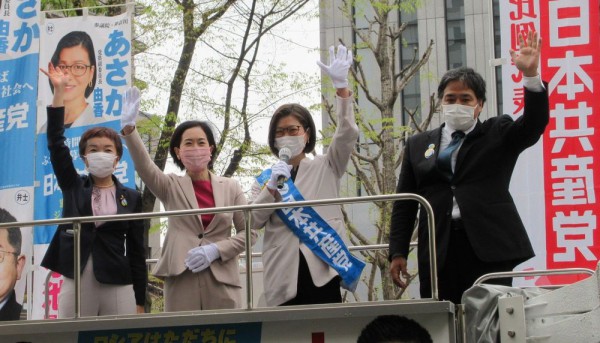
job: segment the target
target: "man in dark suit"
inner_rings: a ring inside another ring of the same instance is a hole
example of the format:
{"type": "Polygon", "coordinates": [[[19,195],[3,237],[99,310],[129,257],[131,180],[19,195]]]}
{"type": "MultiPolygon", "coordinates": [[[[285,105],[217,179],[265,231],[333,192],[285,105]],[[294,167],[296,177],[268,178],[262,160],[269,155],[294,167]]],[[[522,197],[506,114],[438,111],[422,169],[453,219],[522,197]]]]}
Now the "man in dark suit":
{"type": "MultiPolygon", "coordinates": [[[[448,71],[443,77],[438,88],[438,96],[442,102],[445,124],[436,129],[412,136],[406,143],[397,189],[397,193],[416,193],[427,199],[433,208],[436,228],[439,298],[457,303],[461,302],[462,293],[480,276],[487,273],[512,270],[518,264],[534,256],[528,236],[509,191],[510,178],[519,154],[537,142],[549,120],[548,94],[541,81],[538,71],[541,42],[535,32],[529,32],[526,38],[520,36],[520,52],[510,51],[513,62],[522,73],[525,91],[523,115],[515,121],[508,115],[497,116],[482,122],[477,120],[485,101],[485,83],[482,77],[471,68],[460,68],[448,71]]],[[[405,279],[410,276],[407,270],[407,258],[418,207],[415,202],[399,201],[394,204],[390,234],[390,270],[393,281],[400,287],[406,288],[405,279]]],[[[418,261],[421,297],[431,297],[429,249],[426,212],[421,209],[418,227],[418,261]]],[[[510,285],[512,279],[494,279],[494,283],[510,285]]]]}
{"type": "MultiPolygon", "coordinates": [[[[20,319],[22,305],[17,302],[14,287],[16,283],[20,278],[25,264],[25,257],[21,255],[21,249],[22,237],[20,228],[15,227],[0,229],[0,321],[16,320],[20,319]]],[[[17,221],[9,212],[0,207],[0,222],[15,222],[17,221]]]]}

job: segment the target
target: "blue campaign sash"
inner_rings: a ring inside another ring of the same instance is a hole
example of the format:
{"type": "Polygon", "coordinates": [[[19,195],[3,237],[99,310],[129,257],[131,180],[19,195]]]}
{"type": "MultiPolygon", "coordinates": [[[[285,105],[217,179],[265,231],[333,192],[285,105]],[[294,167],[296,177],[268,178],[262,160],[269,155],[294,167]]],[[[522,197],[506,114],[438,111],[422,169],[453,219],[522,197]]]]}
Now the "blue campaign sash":
{"type": "MultiPolygon", "coordinates": [[[[350,253],[342,239],[332,227],[311,207],[297,207],[295,208],[289,208],[277,209],[276,213],[294,234],[317,256],[335,270],[341,276],[342,280],[341,286],[351,291],[355,290],[365,264],[350,253]]],[[[295,186],[291,179],[288,178],[283,189],[279,190],[283,202],[292,202],[305,200],[300,192],[295,186]]],[[[257,178],[260,185],[263,185],[270,179],[271,169],[266,169],[257,178]]]]}

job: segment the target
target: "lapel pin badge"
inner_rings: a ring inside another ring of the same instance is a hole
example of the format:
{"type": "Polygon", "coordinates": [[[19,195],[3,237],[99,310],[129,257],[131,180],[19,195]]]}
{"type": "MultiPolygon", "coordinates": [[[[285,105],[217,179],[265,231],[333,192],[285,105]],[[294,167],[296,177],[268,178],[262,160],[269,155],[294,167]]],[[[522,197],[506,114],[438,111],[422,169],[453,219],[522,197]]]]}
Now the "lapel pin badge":
{"type": "Polygon", "coordinates": [[[126,199],[124,195],[122,194],[120,197],[120,202],[123,207],[126,207],[127,205],[128,204],[126,199]]]}
{"type": "Polygon", "coordinates": [[[435,149],[435,144],[430,144],[424,154],[425,158],[428,159],[434,155],[435,149]]]}

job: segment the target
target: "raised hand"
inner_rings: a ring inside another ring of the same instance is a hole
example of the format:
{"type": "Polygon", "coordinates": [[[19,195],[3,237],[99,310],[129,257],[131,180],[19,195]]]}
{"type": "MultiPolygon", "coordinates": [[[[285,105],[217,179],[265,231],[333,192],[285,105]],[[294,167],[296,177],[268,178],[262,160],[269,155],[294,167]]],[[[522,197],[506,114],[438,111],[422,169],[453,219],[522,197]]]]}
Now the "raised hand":
{"type": "Polygon", "coordinates": [[[514,63],[518,70],[522,71],[524,76],[531,77],[538,75],[538,68],[540,59],[541,45],[541,38],[538,37],[538,33],[534,31],[529,31],[525,39],[523,32],[519,36],[519,51],[517,52],[511,49],[510,52],[512,62],[514,63]]]}
{"type": "Polygon", "coordinates": [[[336,89],[348,88],[348,71],[353,62],[352,52],[348,50],[345,46],[340,44],[337,49],[337,53],[335,55],[334,46],[329,47],[329,65],[326,65],[319,61],[317,63],[323,72],[327,74],[332,80],[333,84],[336,89]]]}
{"type": "Polygon", "coordinates": [[[48,70],[45,70],[40,67],[40,71],[48,77],[50,81],[54,88],[54,92],[62,92],[65,88],[69,81],[69,77],[68,73],[64,72],[57,68],[50,61],[48,64],[48,70]]]}
{"type": "Polygon", "coordinates": [[[139,111],[139,106],[141,97],[140,92],[138,88],[134,86],[129,88],[125,93],[123,99],[123,103],[121,117],[121,127],[122,129],[128,126],[135,126],[136,118],[139,111]]]}

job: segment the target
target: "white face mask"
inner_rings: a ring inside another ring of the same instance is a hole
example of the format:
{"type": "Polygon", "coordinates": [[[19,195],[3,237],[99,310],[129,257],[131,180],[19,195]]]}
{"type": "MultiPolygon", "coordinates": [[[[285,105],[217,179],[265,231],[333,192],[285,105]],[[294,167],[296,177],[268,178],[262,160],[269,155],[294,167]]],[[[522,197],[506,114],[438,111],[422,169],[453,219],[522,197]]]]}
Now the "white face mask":
{"type": "Polygon", "coordinates": [[[454,130],[465,131],[472,127],[475,123],[476,119],[474,117],[476,109],[478,105],[474,107],[464,105],[456,104],[452,104],[448,105],[442,105],[443,112],[445,121],[449,128],[454,130]]]}
{"type": "Polygon", "coordinates": [[[88,153],[85,157],[87,162],[87,169],[89,173],[97,177],[102,178],[106,177],[114,173],[115,167],[115,161],[117,157],[115,154],[108,153],[102,152],[96,152],[92,153],[88,153]]]}
{"type": "Polygon", "coordinates": [[[279,150],[285,147],[289,148],[291,152],[291,156],[294,157],[302,153],[305,147],[304,134],[299,136],[286,136],[275,138],[275,147],[279,150]]]}

